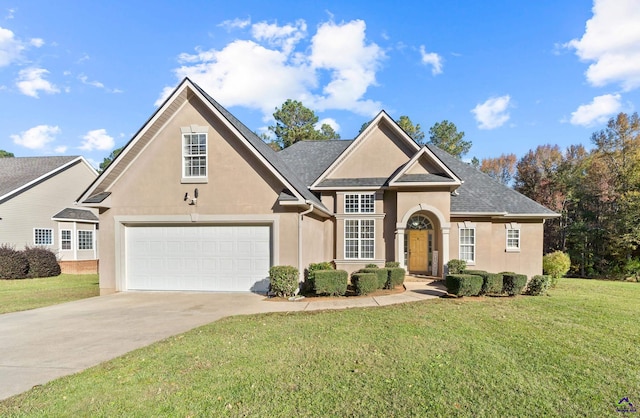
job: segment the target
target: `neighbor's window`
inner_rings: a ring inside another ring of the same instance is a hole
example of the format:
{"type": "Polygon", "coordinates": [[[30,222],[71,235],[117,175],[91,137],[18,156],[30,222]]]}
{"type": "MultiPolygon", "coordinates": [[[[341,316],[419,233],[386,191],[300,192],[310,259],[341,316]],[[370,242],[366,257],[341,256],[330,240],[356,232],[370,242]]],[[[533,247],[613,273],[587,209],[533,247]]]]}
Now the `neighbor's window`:
{"type": "Polygon", "coordinates": [[[53,245],[53,230],[45,228],[34,228],[34,245],[53,245]]]}
{"type": "Polygon", "coordinates": [[[459,228],[459,258],[469,263],[475,263],[475,228],[459,228]]]}
{"type": "Polygon", "coordinates": [[[373,219],[345,219],[345,259],[374,259],[375,223],[373,219]]]}
{"type": "Polygon", "coordinates": [[[366,193],[364,194],[345,194],[345,213],[375,213],[375,193],[366,193]]]}
{"type": "Polygon", "coordinates": [[[60,231],[61,235],[60,237],[61,241],[61,249],[64,250],[71,250],[72,248],[71,235],[71,230],[62,230],[60,231]]]}
{"type": "Polygon", "coordinates": [[[207,133],[183,133],[183,171],[184,177],[190,177],[188,178],[198,177],[202,178],[207,176],[207,133]]]}
{"type": "Polygon", "coordinates": [[[81,250],[89,250],[93,249],[93,231],[85,230],[79,230],[78,233],[78,249],[81,250]]]}
{"type": "Polygon", "coordinates": [[[518,229],[507,229],[506,231],[507,235],[506,242],[506,247],[508,251],[519,251],[520,249],[520,230],[518,229]]]}

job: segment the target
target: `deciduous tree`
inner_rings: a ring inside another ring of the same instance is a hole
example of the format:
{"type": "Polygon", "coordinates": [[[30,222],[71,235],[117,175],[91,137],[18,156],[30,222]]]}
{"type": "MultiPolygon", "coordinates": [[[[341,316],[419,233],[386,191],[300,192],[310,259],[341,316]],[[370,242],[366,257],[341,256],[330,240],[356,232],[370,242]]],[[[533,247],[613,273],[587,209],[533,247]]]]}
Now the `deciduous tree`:
{"type": "Polygon", "coordinates": [[[501,183],[508,186],[515,175],[517,158],[515,154],[511,153],[512,154],[503,154],[496,158],[484,158],[480,165],[480,170],[501,183]]]}

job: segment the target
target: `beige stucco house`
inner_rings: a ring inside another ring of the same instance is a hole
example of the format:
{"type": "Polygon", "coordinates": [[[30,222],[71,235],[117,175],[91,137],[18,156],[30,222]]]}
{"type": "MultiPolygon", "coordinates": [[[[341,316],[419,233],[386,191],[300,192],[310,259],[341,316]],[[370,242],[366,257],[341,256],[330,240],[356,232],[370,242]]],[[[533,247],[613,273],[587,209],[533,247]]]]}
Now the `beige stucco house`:
{"type": "Polygon", "coordinates": [[[355,140],[303,141],[277,153],[193,82],[186,78],[79,199],[82,204],[99,209],[100,227],[100,293],[131,290],[267,291],[268,271],[271,265],[294,265],[302,272],[311,262],[334,261],[338,268],[352,271],[367,264],[397,261],[411,272],[442,277],[448,259],[463,258],[472,268],[494,271],[514,271],[530,275],[542,272],[543,221],[557,215],[437,148],[418,146],[385,112],[381,112],[355,140]]]}
{"type": "Polygon", "coordinates": [[[51,249],[58,257],[63,272],[76,273],[97,272],[97,235],[98,223],[97,210],[78,207],[74,205],[78,195],[99,175],[84,158],[79,156],[54,156],[50,157],[26,157],[0,158],[0,244],[6,244],[20,250],[27,246],[41,246],[51,249]]]}

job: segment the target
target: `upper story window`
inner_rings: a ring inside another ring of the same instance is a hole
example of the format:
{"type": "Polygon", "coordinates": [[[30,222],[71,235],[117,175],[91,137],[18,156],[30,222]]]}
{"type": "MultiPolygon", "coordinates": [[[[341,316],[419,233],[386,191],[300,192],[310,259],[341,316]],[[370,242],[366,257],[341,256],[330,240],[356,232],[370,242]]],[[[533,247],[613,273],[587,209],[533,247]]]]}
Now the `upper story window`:
{"type": "Polygon", "coordinates": [[[181,128],[182,136],[182,178],[183,182],[189,182],[193,181],[198,182],[206,181],[208,173],[208,127],[204,126],[191,125],[191,126],[181,128]]]}
{"type": "Polygon", "coordinates": [[[345,204],[344,213],[375,213],[375,193],[359,193],[357,194],[345,194],[345,204]]]}
{"type": "Polygon", "coordinates": [[[34,228],[34,245],[53,245],[53,230],[46,228],[34,228]]]}

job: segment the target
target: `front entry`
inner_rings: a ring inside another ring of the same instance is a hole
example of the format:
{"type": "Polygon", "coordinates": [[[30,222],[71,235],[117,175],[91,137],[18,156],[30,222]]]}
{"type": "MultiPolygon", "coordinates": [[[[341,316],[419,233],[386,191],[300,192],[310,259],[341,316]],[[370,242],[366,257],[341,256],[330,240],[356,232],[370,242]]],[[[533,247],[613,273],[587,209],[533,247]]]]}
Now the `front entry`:
{"type": "Polygon", "coordinates": [[[407,225],[405,246],[407,266],[410,272],[433,274],[433,264],[434,230],[431,222],[426,216],[418,214],[411,217],[407,225]]]}

